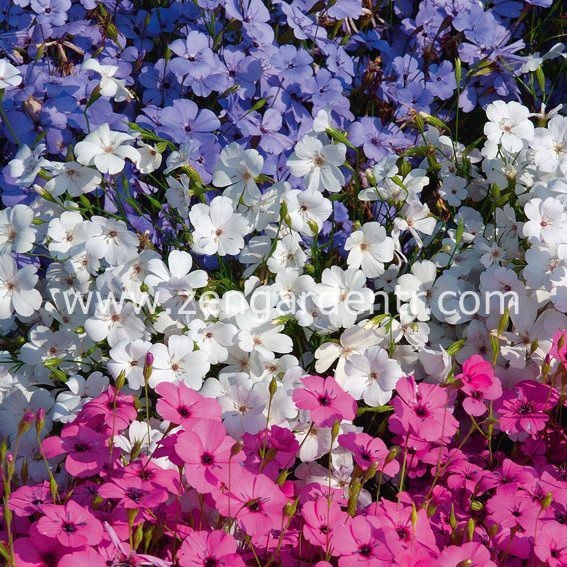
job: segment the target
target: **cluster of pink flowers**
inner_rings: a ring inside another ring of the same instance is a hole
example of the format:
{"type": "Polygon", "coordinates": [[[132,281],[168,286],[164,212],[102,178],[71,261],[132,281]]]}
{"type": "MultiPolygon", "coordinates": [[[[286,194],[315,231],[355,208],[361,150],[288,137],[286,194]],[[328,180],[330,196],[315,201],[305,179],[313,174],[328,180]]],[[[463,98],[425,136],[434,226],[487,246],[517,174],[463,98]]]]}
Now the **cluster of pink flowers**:
{"type": "MultiPolygon", "coordinates": [[[[567,566],[567,436],[565,430],[566,332],[556,335],[553,355],[563,363],[552,375],[544,375],[541,382],[525,381],[504,390],[490,363],[476,355],[465,361],[460,373],[440,384],[419,382],[411,376],[400,379],[390,406],[359,413],[355,400],[331,377],[305,376],[292,395],[298,409],[309,412],[311,425],[302,442],[321,428],[330,428],[330,449],[318,462],[299,463],[301,444],[293,431],[275,425],[237,440],[228,435],[222,421],[220,404],[181,384],[161,383],[153,413],[148,404],[120,391],[120,383],[85,405],[75,420],[41,442],[41,454],[50,478],[39,484],[26,483],[25,469],[17,474],[13,466],[18,440],[9,452],[5,443],[2,448],[4,501],[1,551],[7,562],[23,567],[56,566],[60,567],[138,565],[174,566],[303,565],[436,566],[443,567],[513,565],[567,566]],[[114,441],[140,415],[162,419],[164,434],[155,446],[124,448],[114,441]],[[332,460],[350,454],[355,464],[349,477],[339,478],[331,470],[332,460]],[[345,420],[359,426],[345,433],[340,426],[345,420]]],[[[42,436],[44,413],[25,415],[20,425],[20,436],[34,428],[42,436]]]]}

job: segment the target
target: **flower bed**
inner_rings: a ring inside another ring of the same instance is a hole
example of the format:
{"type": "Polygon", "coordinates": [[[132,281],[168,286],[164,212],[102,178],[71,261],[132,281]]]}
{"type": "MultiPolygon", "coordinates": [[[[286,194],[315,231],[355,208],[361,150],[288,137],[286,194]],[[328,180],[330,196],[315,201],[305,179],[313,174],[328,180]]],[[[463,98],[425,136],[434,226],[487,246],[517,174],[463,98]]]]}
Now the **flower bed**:
{"type": "Polygon", "coordinates": [[[567,566],[567,439],[565,431],[567,365],[567,118],[561,113],[566,89],[561,2],[543,1],[307,2],[213,1],[17,0],[3,3],[0,13],[0,141],[4,150],[0,186],[0,427],[3,498],[0,527],[0,556],[8,566],[239,565],[567,566]]]}

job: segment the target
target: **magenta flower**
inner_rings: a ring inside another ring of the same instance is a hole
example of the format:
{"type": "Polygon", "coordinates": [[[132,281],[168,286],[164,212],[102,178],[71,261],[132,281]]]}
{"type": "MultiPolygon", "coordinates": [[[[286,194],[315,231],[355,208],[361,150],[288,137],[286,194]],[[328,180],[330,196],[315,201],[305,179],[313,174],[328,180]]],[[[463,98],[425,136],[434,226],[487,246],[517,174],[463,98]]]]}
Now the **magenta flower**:
{"type": "Polygon", "coordinates": [[[273,529],[280,529],[283,521],[283,508],[287,500],[281,489],[271,480],[263,474],[255,475],[239,467],[231,467],[230,482],[228,476],[224,476],[223,481],[228,491],[224,494],[220,492],[215,497],[217,509],[223,515],[229,517],[236,517],[240,528],[249,535],[253,536],[262,534],[266,535],[273,529]]]}
{"type": "Polygon", "coordinates": [[[554,334],[552,347],[550,350],[550,355],[561,361],[564,367],[567,368],[567,330],[559,330],[554,334]]]}
{"type": "Polygon", "coordinates": [[[29,537],[24,537],[16,539],[14,543],[14,551],[17,567],[47,567],[53,565],[58,565],[59,560],[69,551],[56,540],[37,532],[36,525],[32,525],[29,531],[29,537]]]}
{"type": "Polygon", "coordinates": [[[195,423],[199,420],[205,419],[221,421],[221,411],[220,406],[217,401],[211,398],[207,398],[203,396],[187,386],[183,383],[176,383],[162,382],[154,389],[162,397],[157,401],[156,410],[162,418],[173,423],[182,425],[186,428],[190,428],[195,423]]]}
{"type": "Polygon", "coordinates": [[[184,541],[178,554],[179,566],[182,567],[204,566],[227,567],[245,567],[243,559],[237,553],[237,543],[231,535],[221,530],[216,530],[211,532],[203,531],[192,531],[184,541]]]}
{"type": "Polygon", "coordinates": [[[287,466],[295,461],[295,457],[299,449],[299,444],[296,438],[290,430],[273,424],[270,429],[266,429],[254,434],[245,433],[242,437],[242,441],[244,445],[244,452],[246,456],[245,464],[246,468],[252,472],[262,472],[274,480],[278,477],[281,469],[287,466]]]}
{"type": "MultiPolygon", "coordinates": [[[[185,472],[188,483],[201,493],[209,493],[220,482],[215,474],[221,471],[231,460],[231,450],[235,443],[234,439],[226,435],[226,431],[222,423],[210,420],[202,420],[195,423],[189,431],[184,432],[179,435],[175,448],[177,455],[185,462],[185,472]]],[[[232,458],[232,462],[239,462],[245,457],[241,452],[232,458]]]]}
{"type": "Polygon", "coordinates": [[[351,420],[355,419],[357,407],[356,401],[340,387],[334,378],[330,377],[325,378],[318,376],[308,376],[301,379],[305,387],[294,390],[292,398],[296,405],[300,409],[310,410],[310,416],[316,426],[331,427],[336,421],[351,420]]]}
{"type": "Polygon", "coordinates": [[[417,510],[417,514],[414,518],[414,511],[410,503],[400,503],[383,500],[379,505],[372,505],[371,507],[375,508],[375,519],[380,525],[387,542],[395,542],[404,548],[412,548],[417,543],[431,551],[435,551],[437,549],[435,537],[430,524],[426,511],[422,509],[417,510]]]}
{"type": "Polygon", "coordinates": [[[468,542],[459,546],[453,545],[445,548],[439,557],[439,566],[448,567],[461,567],[465,565],[468,567],[496,567],[496,565],[490,558],[490,551],[482,544],[478,542],[468,542]]]}
{"type": "Polygon", "coordinates": [[[99,473],[109,458],[109,449],[106,444],[107,436],[97,432],[84,425],[78,425],[74,423],[64,428],[60,437],[55,436],[45,439],[42,444],[45,454],[48,459],[66,454],[65,467],[70,475],[81,479],[99,473]]]}
{"type": "Polygon", "coordinates": [[[539,502],[534,502],[524,491],[518,491],[516,487],[510,485],[506,485],[498,489],[497,494],[487,501],[486,508],[489,514],[489,519],[494,523],[504,528],[515,528],[520,527],[529,534],[533,535],[538,518],[541,512],[541,506],[539,502]]]}
{"type": "Polygon", "coordinates": [[[43,504],[51,503],[51,496],[49,484],[46,482],[33,486],[21,486],[10,494],[9,505],[14,514],[20,517],[28,517],[39,511],[39,507],[43,504]]]}
{"type": "Polygon", "coordinates": [[[81,422],[90,425],[91,421],[93,428],[99,429],[98,425],[101,425],[100,430],[105,429],[110,434],[116,434],[120,433],[127,428],[132,421],[136,419],[137,413],[133,396],[118,392],[111,386],[98,397],[85,404],[78,418],[81,422]]]}
{"type": "Polygon", "coordinates": [[[42,506],[41,510],[44,515],[37,521],[37,529],[40,534],[57,540],[60,544],[70,548],[77,548],[89,545],[96,545],[101,541],[103,533],[102,524],[86,509],[75,502],[71,500],[64,505],[47,504],[42,506]]]}
{"type": "Polygon", "coordinates": [[[339,567],[362,566],[362,565],[373,566],[390,566],[393,564],[394,556],[387,546],[379,530],[370,518],[362,516],[355,516],[349,523],[345,529],[341,530],[341,536],[336,538],[334,550],[337,554],[341,556],[339,560],[339,567]]]}
{"type": "Polygon", "coordinates": [[[534,436],[544,428],[549,419],[547,412],[557,404],[558,396],[556,390],[546,385],[531,381],[522,381],[513,388],[506,390],[501,398],[496,402],[495,407],[499,415],[500,429],[513,438],[519,438],[528,435],[534,436]]]}
{"type": "Polygon", "coordinates": [[[463,402],[463,409],[470,415],[476,417],[484,414],[487,410],[484,400],[495,400],[501,397],[502,393],[502,388],[500,380],[494,374],[494,370],[491,364],[478,355],[474,355],[463,363],[462,373],[457,375],[456,378],[461,380],[461,390],[467,396],[463,402]]]}
{"type": "Polygon", "coordinates": [[[422,383],[417,384],[412,376],[400,379],[396,385],[397,395],[391,402],[395,413],[389,419],[390,428],[394,433],[402,435],[412,434],[426,441],[438,441],[442,439],[448,439],[454,435],[458,427],[458,423],[448,408],[448,397],[444,389],[435,384],[422,383]]]}
{"type": "Polygon", "coordinates": [[[166,490],[156,485],[145,485],[141,479],[133,476],[113,479],[99,488],[99,494],[102,498],[109,499],[120,499],[119,504],[125,508],[130,509],[140,509],[155,508],[168,499],[168,494],[166,490]]]}
{"type": "Polygon", "coordinates": [[[326,497],[320,497],[315,500],[310,500],[303,505],[302,514],[305,521],[303,528],[303,536],[312,544],[317,545],[325,549],[332,549],[332,543],[336,533],[339,538],[349,517],[347,513],[342,511],[337,502],[326,497]]]}
{"type": "Polygon", "coordinates": [[[538,559],[550,567],[564,567],[567,563],[567,525],[554,521],[543,523],[535,539],[534,552],[538,559]]]}
{"type": "Polygon", "coordinates": [[[349,433],[340,435],[338,439],[339,444],[346,449],[351,452],[356,463],[362,470],[366,470],[375,464],[378,472],[382,471],[386,475],[392,477],[399,472],[399,464],[395,459],[385,465],[389,452],[385,444],[381,439],[373,437],[365,433],[360,433],[349,432],[349,433]]]}

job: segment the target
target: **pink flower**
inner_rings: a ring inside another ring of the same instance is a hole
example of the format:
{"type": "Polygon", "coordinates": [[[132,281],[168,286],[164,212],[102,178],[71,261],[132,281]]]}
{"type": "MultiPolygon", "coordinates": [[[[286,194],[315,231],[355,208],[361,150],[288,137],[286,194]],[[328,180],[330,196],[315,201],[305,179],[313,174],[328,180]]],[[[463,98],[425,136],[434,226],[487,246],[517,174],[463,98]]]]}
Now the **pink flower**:
{"type": "Polygon", "coordinates": [[[375,524],[380,525],[380,529],[384,533],[386,542],[395,541],[404,548],[413,548],[415,543],[426,548],[431,551],[437,551],[435,536],[430,525],[429,519],[425,510],[421,509],[417,510],[417,514],[414,518],[414,511],[411,504],[393,502],[386,500],[382,500],[379,505],[375,504],[368,508],[375,507],[375,524]]]}
{"type": "Polygon", "coordinates": [[[67,455],[65,462],[65,468],[70,475],[79,478],[91,476],[101,471],[104,465],[109,459],[109,449],[106,445],[107,436],[97,432],[82,424],[73,423],[64,428],[60,437],[55,436],[45,439],[42,444],[45,454],[48,459],[56,457],[63,454],[67,455]]]}
{"type": "Polygon", "coordinates": [[[227,489],[223,494],[220,490],[215,497],[217,509],[221,514],[227,517],[236,517],[240,528],[249,535],[266,535],[273,529],[280,529],[283,521],[283,508],[287,500],[279,487],[265,475],[261,474],[255,475],[239,467],[230,467],[230,481],[227,474],[223,475],[223,482],[227,489]]]}
{"type": "Polygon", "coordinates": [[[356,401],[340,387],[334,378],[330,377],[325,378],[318,376],[308,376],[301,379],[305,388],[298,388],[292,393],[292,398],[296,405],[300,409],[310,410],[311,419],[316,426],[330,427],[337,421],[347,420],[351,421],[355,418],[357,409],[356,401]]]}
{"type": "MultiPolygon", "coordinates": [[[[185,472],[188,483],[202,493],[209,493],[219,482],[218,478],[215,473],[219,472],[231,462],[231,450],[235,443],[234,439],[226,435],[226,431],[222,423],[210,420],[202,420],[195,423],[189,431],[184,432],[179,435],[175,448],[176,453],[185,462],[185,472]]],[[[245,457],[241,452],[232,457],[233,462],[240,462],[245,457]]]]}
{"type": "Polygon", "coordinates": [[[45,482],[34,486],[21,486],[10,494],[9,505],[14,514],[20,517],[27,517],[39,511],[39,506],[43,504],[51,503],[51,496],[49,484],[45,482]]]}
{"type": "Polygon", "coordinates": [[[499,415],[500,428],[512,438],[530,435],[535,435],[544,428],[549,419],[549,415],[545,413],[557,404],[558,396],[556,390],[546,385],[531,381],[522,381],[513,388],[506,390],[501,398],[496,402],[495,407],[499,415]]]}
{"type": "Polygon", "coordinates": [[[349,432],[349,433],[340,435],[338,441],[340,445],[351,452],[356,463],[362,470],[366,470],[375,464],[378,472],[382,472],[391,477],[395,476],[399,471],[399,463],[394,460],[386,464],[384,464],[389,454],[387,447],[381,439],[373,437],[365,433],[360,433],[349,432]]]}
{"type": "Polygon", "coordinates": [[[540,560],[550,567],[562,567],[567,565],[567,525],[554,521],[543,523],[539,532],[535,539],[534,553],[540,560]]]}
{"type": "Polygon", "coordinates": [[[290,430],[273,424],[270,429],[266,429],[254,434],[246,433],[242,436],[246,457],[245,464],[246,468],[252,472],[262,472],[274,480],[278,477],[281,469],[294,462],[296,454],[299,450],[299,444],[296,438],[290,430]]]}
{"type": "Polygon", "coordinates": [[[446,547],[439,556],[439,567],[461,567],[465,565],[468,567],[496,567],[496,565],[490,558],[490,552],[485,546],[478,542],[468,542],[458,546],[454,545],[446,547]]]}
{"type": "Polygon", "coordinates": [[[197,420],[204,419],[221,421],[221,411],[220,406],[217,401],[211,398],[207,398],[203,396],[187,386],[183,383],[176,383],[162,382],[154,389],[161,397],[157,402],[156,409],[157,413],[164,419],[176,424],[180,424],[189,429],[197,420]]]}
{"type": "Polygon", "coordinates": [[[557,359],[567,368],[567,330],[559,330],[554,334],[552,347],[550,351],[550,354],[557,359]]]}
{"type": "Polygon", "coordinates": [[[120,478],[115,478],[100,487],[98,492],[101,497],[107,499],[119,499],[122,506],[127,509],[150,508],[155,508],[168,499],[168,494],[166,490],[154,484],[147,485],[139,478],[131,476],[120,478]]]}
{"type": "Polygon", "coordinates": [[[117,434],[125,430],[132,421],[136,419],[137,413],[133,396],[118,392],[111,385],[107,391],[85,404],[78,417],[77,422],[87,424],[94,429],[101,430],[105,430],[109,434],[117,434]]]}
{"type": "Polygon", "coordinates": [[[79,566],[98,567],[107,567],[108,565],[107,560],[93,549],[86,549],[84,550],[77,551],[67,554],[61,559],[57,565],[57,567],[75,567],[79,566]]]}
{"type": "Polygon", "coordinates": [[[504,528],[513,528],[520,527],[530,535],[533,535],[536,524],[541,511],[541,507],[539,503],[533,501],[524,491],[519,491],[514,486],[508,485],[499,488],[495,496],[488,500],[486,507],[489,514],[489,519],[494,523],[504,528]]]}
{"type": "Polygon", "coordinates": [[[310,500],[303,505],[302,512],[305,523],[303,527],[303,534],[306,540],[325,549],[332,549],[332,542],[336,532],[340,538],[345,524],[349,517],[346,513],[341,510],[338,504],[335,500],[330,500],[326,497],[320,497],[316,500],[310,500]]]}
{"type": "Polygon", "coordinates": [[[483,400],[495,400],[501,397],[502,393],[502,388],[500,380],[494,375],[494,371],[491,364],[478,355],[474,355],[463,364],[462,373],[457,375],[456,378],[461,380],[462,385],[461,389],[467,396],[463,403],[463,408],[468,414],[476,417],[484,414],[488,410],[483,400]]]}
{"type": "Polygon", "coordinates": [[[373,566],[392,566],[394,557],[392,553],[385,544],[380,532],[371,519],[364,516],[356,516],[348,523],[347,527],[342,529],[340,537],[335,538],[334,552],[341,556],[338,563],[340,567],[360,566],[364,565],[373,566]]]}
{"type": "Polygon", "coordinates": [[[399,379],[396,385],[397,395],[391,402],[394,408],[394,413],[389,420],[390,429],[395,433],[402,435],[411,434],[426,441],[435,441],[452,438],[458,427],[458,423],[448,408],[448,397],[444,389],[435,384],[422,383],[417,384],[412,376],[399,379]]]}
{"type": "Polygon", "coordinates": [[[15,540],[14,545],[14,551],[17,567],[47,567],[53,565],[58,565],[59,560],[69,551],[55,539],[48,537],[37,532],[36,526],[32,525],[29,532],[29,537],[20,538],[15,540]]]}
{"type": "Polygon", "coordinates": [[[101,541],[103,533],[102,524],[87,510],[71,500],[64,505],[47,504],[42,506],[41,510],[44,515],[37,522],[37,531],[47,537],[54,538],[61,544],[70,548],[77,548],[89,545],[96,545],[101,541]]]}
{"type": "Polygon", "coordinates": [[[235,540],[232,536],[221,530],[216,530],[211,532],[201,531],[194,531],[190,533],[184,541],[178,554],[179,563],[180,567],[206,566],[225,567],[245,567],[243,559],[237,553],[237,544],[235,540]]]}

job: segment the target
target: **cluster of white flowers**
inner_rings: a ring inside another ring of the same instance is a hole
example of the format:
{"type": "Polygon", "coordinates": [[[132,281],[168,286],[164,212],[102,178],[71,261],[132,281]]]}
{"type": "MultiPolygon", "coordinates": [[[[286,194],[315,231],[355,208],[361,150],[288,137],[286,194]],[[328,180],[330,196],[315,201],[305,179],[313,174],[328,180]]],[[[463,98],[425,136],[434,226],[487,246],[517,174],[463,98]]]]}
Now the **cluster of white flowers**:
{"type": "MultiPolygon", "coordinates": [[[[111,202],[115,180],[129,162],[144,175],[160,168],[165,146],[146,144],[139,132],[123,133],[101,126],[74,147],[74,160],[58,163],[44,159],[45,146],[23,147],[3,171],[7,179],[36,191],[31,202],[0,210],[0,333],[19,346],[0,356],[0,434],[15,435],[20,416],[28,409],[44,408],[49,420],[69,422],[84,403],[122,375],[129,390],[143,393],[148,352],[153,360],[149,389],[164,381],[181,381],[220,402],[229,434],[256,433],[269,422],[292,429],[301,442],[301,458],[308,463],[329,449],[330,429],[308,430],[306,418],[294,405],[289,393],[306,372],[332,373],[350,395],[372,407],[387,404],[400,376],[415,373],[435,381],[450,376],[453,355],[460,361],[476,353],[495,359],[498,375],[508,384],[538,376],[555,330],[567,327],[567,120],[557,113],[539,118],[538,128],[526,108],[517,103],[494,102],[487,108],[486,144],[473,150],[453,142],[433,125],[425,126],[423,154],[412,161],[392,155],[359,176],[347,172],[345,134],[334,130],[324,112],[318,119],[324,132],[309,132],[296,146],[286,165],[289,175],[273,180],[263,173],[264,160],[258,152],[233,143],[223,150],[211,186],[205,187],[186,163],[183,147],[168,156],[165,172],[163,215],[177,227],[178,240],[154,246],[145,234],[137,233],[121,214],[93,214],[87,195],[104,187],[111,202]],[[352,190],[342,191],[355,218],[340,219],[336,196],[348,183],[352,190]],[[447,206],[456,208],[453,215],[442,216],[447,206]]],[[[124,101],[129,94],[110,68],[87,63],[88,68],[102,76],[101,92],[124,101]]],[[[32,458],[38,451],[32,439],[20,452],[32,458]]],[[[1,80],[15,82],[8,69],[1,80]]]]}

